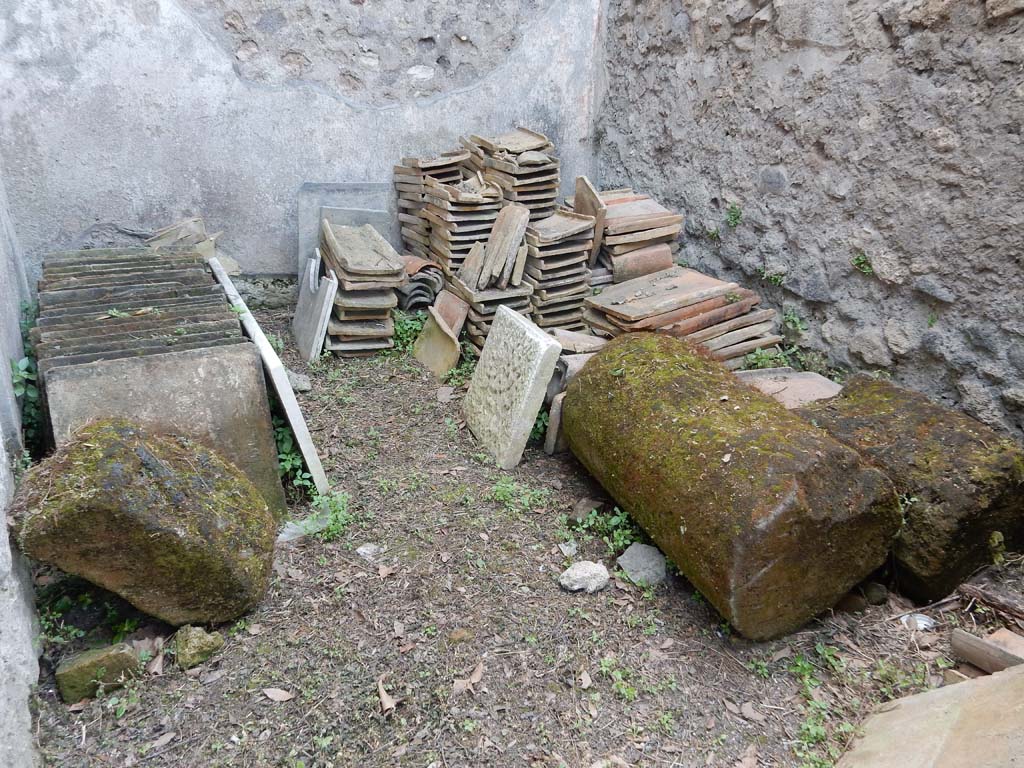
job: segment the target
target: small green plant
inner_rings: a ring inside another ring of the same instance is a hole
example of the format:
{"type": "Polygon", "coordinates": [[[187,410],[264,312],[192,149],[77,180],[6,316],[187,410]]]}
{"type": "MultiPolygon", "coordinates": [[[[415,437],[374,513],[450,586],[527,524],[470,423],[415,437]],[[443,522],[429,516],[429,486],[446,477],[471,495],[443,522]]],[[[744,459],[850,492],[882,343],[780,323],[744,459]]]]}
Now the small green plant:
{"type": "Polygon", "coordinates": [[[642,539],[640,530],[627,513],[616,506],[609,512],[601,512],[597,510],[592,510],[576,525],[585,539],[597,538],[604,542],[610,554],[619,554],[631,544],[642,539]]]}
{"type": "Polygon", "coordinates": [[[755,659],[748,662],[747,667],[758,676],[764,679],[770,678],[771,674],[767,662],[762,659],[755,659]]]}
{"type": "Polygon", "coordinates": [[[21,305],[21,315],[19,323],[22,337],[23,357],[16,361],[11,361],[12,384],[15,396],[20,400],[24,446],[31,457],[40,458],[43,452],[42,412],[38,384],[38,375],[35,350],[30,331],[35,325],[38,312],[38,304],[24,301],[21,305]]]}
{"type": "Polygon", "coordinates": [[[630,703],[638,699],[639,691],[632,683],[633,674],[632,670],[619,667],[617,660],[611,656],[606,656],[599,661],[599,673],[604,677],[610,679],[613,693],[625,702],[630,703]]]}
{"type": "MultiPolygon", "coordinates": [[[[63,613],[66,608],[61,609],[63,605],[59,602],[51,606],[42,607],[39,612],[39,618],[40,636],[45,643],[58,646],[68,644],[84,636],[84,631],[71,625],[66,624],[63,618],[63,613]]],[[[70,607],[70,601],[66,604],[70,607]]]]}
{"type": "Polygon", "coordinates": [[[851,260],[851,263],[854,268],[866,275],[874,275],[874,270],[871,261],[864,251],[858,249],[854,254],[851,260]]]}
{"type": "Polygon", "coordinates": [[[266,337],[270,345],[278,355],[282,354],[284,350],[284,341],[277,333],[267,333],[266,337]]]}
{"type": "Polygon", "coordinates": [[[474,355],[468,352],[464,345],[461,362],[447,373],[445,377],[445,383],[453,387],[459,387],[465,385],[472,377],[475,370],[476,363],[476,359],[474,355]]]}
{"type": "Polygon", "coordinates": [[[110,308],[105,313],[107,317],[114,318],[125,318],[129,317],[129,313],[123,311],[116,308],[110,308]]]}
{"type": "Polygon", "coordinates": [[[803,320],[795,309],[791,307],[784,310],[783,317],[783,322],[785,327],[797,333],[804,333],[808,328],[808,324],[803,320]]]}
{"type": "Polygon", "coordinates": [[[284,420],[274,415],[273,424],[275,437],[278,453],[278,466],[279,476],[284,480],[290,481],[293,487],[304,493],[310,493],[314,485],[310,473],[306,471],[304,463],[293,433],[290,427],[284,420]]]}
{"type": "Polygon", "coordinates": [[[721,240],[721,235],[719,230],[720,229],[716,228],[711,230],[707,230],[705,234],[708,240],[715,244],[719,244],[721,240]]]}
{"type": "Polygon", "coordinates": [[[738,302],[742,300],[742,296],[739,294],[734,292],[730,292],[725,295],[725,299],[728,304],[733,304],[738,302]]]}
{"type": "Polygon", "coordinates": [[[726,212],[726,224],[731,228],[735,228],[742,222],[742,211],[737,203],[731,203],[726,212]]]}
{"type": "Polygon", "coordinates": [[[774,271],[770,270],[766,267],[762,267],[757,271],[762,281],[775,286],[780,286],[784,283],[786,275],[785,271],[774,271]]]}
{"type": "Polygon", "coordinates": [[[326,494],[316,496],[312,503],[313,508],[327,515],[327,525],[315,535],[324,542],[330,542],[339,539],[356,519],[356,515],[349,509],[349,496],[342,492],[333,491],[326,494]]]}
{"type": "Polygon", "coordinates": [[[933,311],[929,313],[927,320],[927,324],[928,328],[933,328],[937,324],[938,320],[938,316],[936,312],[933,311]]]}
{"type": "Polygon", "coordinates": [[[546,489],[533,489],[528,486],[515,482],[510,476],[502,475],[496,482],[492,489],[491,499],[500,503],[511,513],[525,512],[539,508],[548,500],[551,492],[546,489]]]}
{"type": "Polygon", "coordinates": [[[138,618],[126,618],[121,621],[116,623],[111,626],[111,630],[113,634],[113,641],[115,644],[124,641],[124,639],[138,628],[140,622],[138,618]]]}
{"type": "Polygon", "coordinates": [[[423,312],[407,313],[400,310],[394,310],[394,346],[390,353],[397,355],[402,355],[410,353],[426,321],[427,315],[423,312]]]}
{"type": "Polygon", "coordinates": [[[776,347],[759,349],[747,354],[744,358],[743,368],[748,370],[784,367],[789,366],[790,361],[786,354],[776,347]]]}
{"type": "Polygon", "coordinates": [[[530,440],[535,441],[543,441],[548,427],[550,417],[549,412],[541,410],[538,414],[530,434],[530,440]]]}

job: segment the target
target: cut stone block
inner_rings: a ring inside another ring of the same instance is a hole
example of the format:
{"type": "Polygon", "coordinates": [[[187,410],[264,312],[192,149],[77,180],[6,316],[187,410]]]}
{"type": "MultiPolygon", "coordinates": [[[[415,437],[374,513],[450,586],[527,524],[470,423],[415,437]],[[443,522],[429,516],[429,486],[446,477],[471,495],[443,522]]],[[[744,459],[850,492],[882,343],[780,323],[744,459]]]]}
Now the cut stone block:
{"type": "Polygon", "coordinates": [[[300,355],[307,362],[311,362],[321,354],[338,287],[338,281],[332,270],[324,278],[320,277],[321,258],[319,249],[315,249],[315,255],[307,261],[300,280],[298,301],[292,323],[292,330],[295,337],[300,355]]]}
{"type": "Polygon", "coordinates": [[[867,376],[852,377],[837,397],[809,405],[799,413],[862,456],[869,462],[888,475],[905,502],[905,521],[895,546],[896,576],[905,594],[928,603],[946,596],[978,567],[991,561],[992,544],[1002,545],[1009,551],[1017,551],[1024,546],[1024,449],[969,416],[933,403],[925,396],[867,376]]]}
{"type": "Polygon", "coordinates": [[[1024,664],[998,673],[929,691],[880,705],[861,727],[862,734],[837,764],[839,768],[1015,768],[1024,754],[1024,664]]]}
{"type": "Polygon", "coordinates": [[[737,371],[736,375],[743,381],[775,399],[788,409],[795,409],[816,401],[834,397],[842,390],[842,386],[815,372],[780,371],[767,369],[760,370],[737,371]]]}
{"type": "Polygon", "coordinates": [[[900,523],[899,507],[891,482],[852,451],[759,392],[742,384],[722,366],[701,356],[683,341],[659,334],[629,334],[613,341],[595,355],[568,387],[562,411],[563,426],[570,449],[685,575],[742,635],[759,641],[791,632],[839,600],[884,561],[900,523]]]}
{"type": "Polygon", "coordinates": [[[540,409],[560,352],[559,343],[515,311],[499,306],[464,401],[464,408],[467,424],[475,436],[495,458],[498,466],[504,469],[513,469],[520,460],[540,409]]]}
{"type": "Polygon", "coordinates": [[[95,696],[101,684],[106,691],[122,687],[127,681],[140,673],[140,660],[131,646],[126,643],[120,643],[112,646],[88,650],[61,661],[55,673],[56,682],[62,698],[66,703],[73,704],[83,699],[95,696]]]}
{"type": "Polygon", "coordinates": [[[256,348],[247,341],[235,345],[170,352],[162,354],[57,367],[47,372],[45,387],[55,445],[63,445],[78,428],[98,419],[124,419],[155,431],[189,436],[211,447],[246,474],[260,492],[272,513],[279,518],[284,515],[285,501],[277,470],[277,457],[261,361],[256,348]]]}
{"type": "Polygon", "coordinates": [[[564,452],[568,450],[562,426],[562,408],[565,395],[561,393],[552,399],[549,410],[549,419],[545,435],[544,450],[549,455],[564,452]]]}

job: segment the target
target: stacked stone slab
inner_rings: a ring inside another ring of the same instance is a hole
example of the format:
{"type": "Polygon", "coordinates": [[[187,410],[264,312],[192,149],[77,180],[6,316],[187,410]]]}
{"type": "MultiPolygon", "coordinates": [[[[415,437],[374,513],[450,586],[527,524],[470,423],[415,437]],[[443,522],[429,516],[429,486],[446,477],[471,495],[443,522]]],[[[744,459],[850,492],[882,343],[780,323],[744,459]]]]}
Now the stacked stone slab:
{"type": "Polygon", "coordinates": [[[583,301],[590,292],[590,272],[588,264],[594,236],[594,218],[564,210],[558,210],[550,217],[532,223],[527,229],[526,238],[528,249],[524,280],[534,288],[530,298],[534,322],[542,328],[579,330],[586,327],[583,321],[583,301]]]}
{"type": "Polygon", "coordinates": [[[732,369],[741,367],[747,354],[780,343],[784,338],[776,332],[776,314],[774,310],[756,310],[760,297],[734,283],[722,281],[688,268],[673,266],[665,270],[607,287],[598,295],[585,298],[584,320],[595,334],[611,338],[627,333],[648,331],[679,337],[705,348],[713,357],[732,369]]]}
{"type": "Polygon", "coordinates": [[[522,204],[530,210],[530,219],[534,223],[555,213],[560,180],[560,161],[554,156],[552,143],[542,134],[521,127],[510,132],[490,138],[474,135],[460,138],[460,142],[470,152],[466,165],[475,172],[481,173],[484,180],[495,184],[501,189],[504,200],[522,204]]]}
{"type": "Polygon", "coordinates": [[[99,419],[123,418],[156,431],[193,437],[214,448],[249,476],[276,515],[284,514],[284,497],[277,474],[276,455],[261,361],[255,346],[244,337],[237,316],[231,312],[223,290],[211,274],[203,257],[191,247],[162,246],[159,252],[150,248],[114,248],[52,253],[44,257],[38,292],[40,314],[30,334],[37,355],[39,380],[51,440],[60,447],[83,425],[99,419]]]}
{"type": "Polygon", "coordinates": [[[903,501],[905,521],[895,546],[895,575],[902,589],[913,598],[928,602],[945,597],[978,568],[990,562],[999,551],[1020,551],[1024,544],[1024,449],[969,416],[931,402],[925,396],[867,376],[851,377],[837,397],[810,404],[798,412],[859,454],[890,477],[903,501]]]}
{"type": "Polygon", "coordinates": [[[432,158],[404,157],[401,165],[394,166],[394,182],[398,198],[398,216],[401,226],[401,235],[405,251],[421,258],[429,258],[431,222],[419,214],[425,205],[425,185],[427,177],[443,183],[458,183],[462,178],[460,164],[469,159],[466,151],[451,151],[432,158]]]}
{"type": "Polygon", "coordinates": [[[483,181],[479,175],[464,173],[464,177],[457,183],[449,184],[428,177],[425,186],[425,204],[419,214],[431,224],[428,258],[439,265],[449,277],[458,271],[475,243],[486,241],[503,202],[500,189],[496,186],[483,181]]]}
{"type": "Polygon", "coordinates": [[[338,287],[324,348],[338,355],[349,357],[369,356],[393,346],[394,324],[390,310],[397,305],[396,289],[404,285],[407,279],[404,262],[394,249],[372,226],[352,227],[332,225],[325,218],[321,223],[320,251],[327,268],[333,270],[338,279],[338,287]]]}
{"type": "Polygon", "coordinates": [[[619,504],[634,517],[669,558],[739,632],[755,641],[788,633],[832,605],[884,561],[900,524],[899,504],[891,482],[857,454],[767,396],[741,383],[723,367],[677,339],[647,332],[615,339],[594,355],[567,388],[562,413],[564,433],[571,450],[619,504]]]}

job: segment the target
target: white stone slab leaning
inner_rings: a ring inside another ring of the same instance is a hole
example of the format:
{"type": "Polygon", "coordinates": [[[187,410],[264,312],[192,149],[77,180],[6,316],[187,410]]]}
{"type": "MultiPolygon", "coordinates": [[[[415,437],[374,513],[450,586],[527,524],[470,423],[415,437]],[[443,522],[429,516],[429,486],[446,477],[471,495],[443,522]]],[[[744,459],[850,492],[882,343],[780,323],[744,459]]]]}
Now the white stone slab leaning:
{"type": "Polygon", "coordinates": [[[547,385],[553,373],[561,348],[558,342],[520,314],[500,305],[464,400],[464,411],[467,424],[474,435],[494,457],[498,466],[503,469],[513,469],[520,460],[543,402],[547,385]]]}
{"type": "Polygon", "coordinates": [[[322,352],[334,301],[338,287],[338,282],[334,272],[329,270],[325,277],[320,278],[321,253],[317,247],[313,256],[307,260],[300,279],[298,300],[292,323],[292,330],[300,354],[306,362],[312,362],[322,352]]]}

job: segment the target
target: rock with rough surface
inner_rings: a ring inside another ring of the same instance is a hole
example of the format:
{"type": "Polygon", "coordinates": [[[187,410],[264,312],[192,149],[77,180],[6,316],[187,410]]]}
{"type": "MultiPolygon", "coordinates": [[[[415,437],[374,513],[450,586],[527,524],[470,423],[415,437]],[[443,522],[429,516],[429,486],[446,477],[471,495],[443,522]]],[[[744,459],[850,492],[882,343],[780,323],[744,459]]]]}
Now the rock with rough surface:
{"type": "Polygon", "coordinates": [[[56,671],[55,676],[61,696],[65,702],[72,703],[95,696],[100,685],[106,691],[121,687],[129,679],[139,673],[140,661],[134,650],[127,643],[120,643],[112,646],[89,650],[62,660],[56,671]]]}
{"type": "Polygon", "coordinates": [[[312,385],[310,377],[304,374],[293,371],[290,369],[286,369],[287,378],[290,385],[295,392],[306,392],[312,390],[312,385]]]}
{"type": "Polygon", "coordinates": [[[617,559],[617,564],[634,584],[641,586],[656,586],[665,580],[666,574],[666,558],[657,547],[634,542],[617,559]]]}
{"type": "Polygon", "coordinates": [[[898,504],[891,484],[880,471],[866,466],[859,456],[763,394],[738,382],[723,366],[705,358],[682,341],[662,335],[630,334],[614,340],[593,358],[568,388],[562,416],[570,449],[739,633],[756,640],[784,635],[831,606],[883,562],[899,524],[898,504]]]}
{"type": "Polygon", "coordinates": [[[174,637],[175,658],[181,669],[189,669],[205,661],[224,646],[224,637],[218,632],[207,632],[200,627],[186,625],[177,630],[174,637]]]}
{"type": "Polygon", "coordinates": [[[904,502],[905,521],[895,547],[896,575],[904,593],[926,602],[944,597],[981,565],[991,561],[993,536],[998,534],[1008,551],[1024,548],[1024,449],[968,416],[933,403],[923,395],[871,377],[857,376],[847,382],[840,396],[808,405],[800,413],[889,476],[904,502]]]}
{"type": "Polygon", "coordinates": [[[559,578],[559,583],[562,588],[570,592],[584,591],[589,594],[601,590],[608,584],[609,574],[606,567],[600,563],[589,561],[582,561],[575,563],[563,572],[559,578]]]}
{"type": "Polygon", "coordinates": [[[268,587],[276,526],[266,502],[246,476],[204,446],[184,438],[147,434],[125,422],[97,422],[80,430],[53,454],[28,472],[12,508],[19,547],[29,556],[86,579],[117,594],[141,610],[172,625],[232,621],[255,605],[268,587]]]}
{"type": "Polygon", "coordinates": [[[558,342],[520,314],[503,306],[499,306],[484,348],[476,367],[463,404],[467,425],[479,441],[495,458],[497,465],[503,469],[513,469],[520,460],[541,407],[561,349],[558,342]]]}

